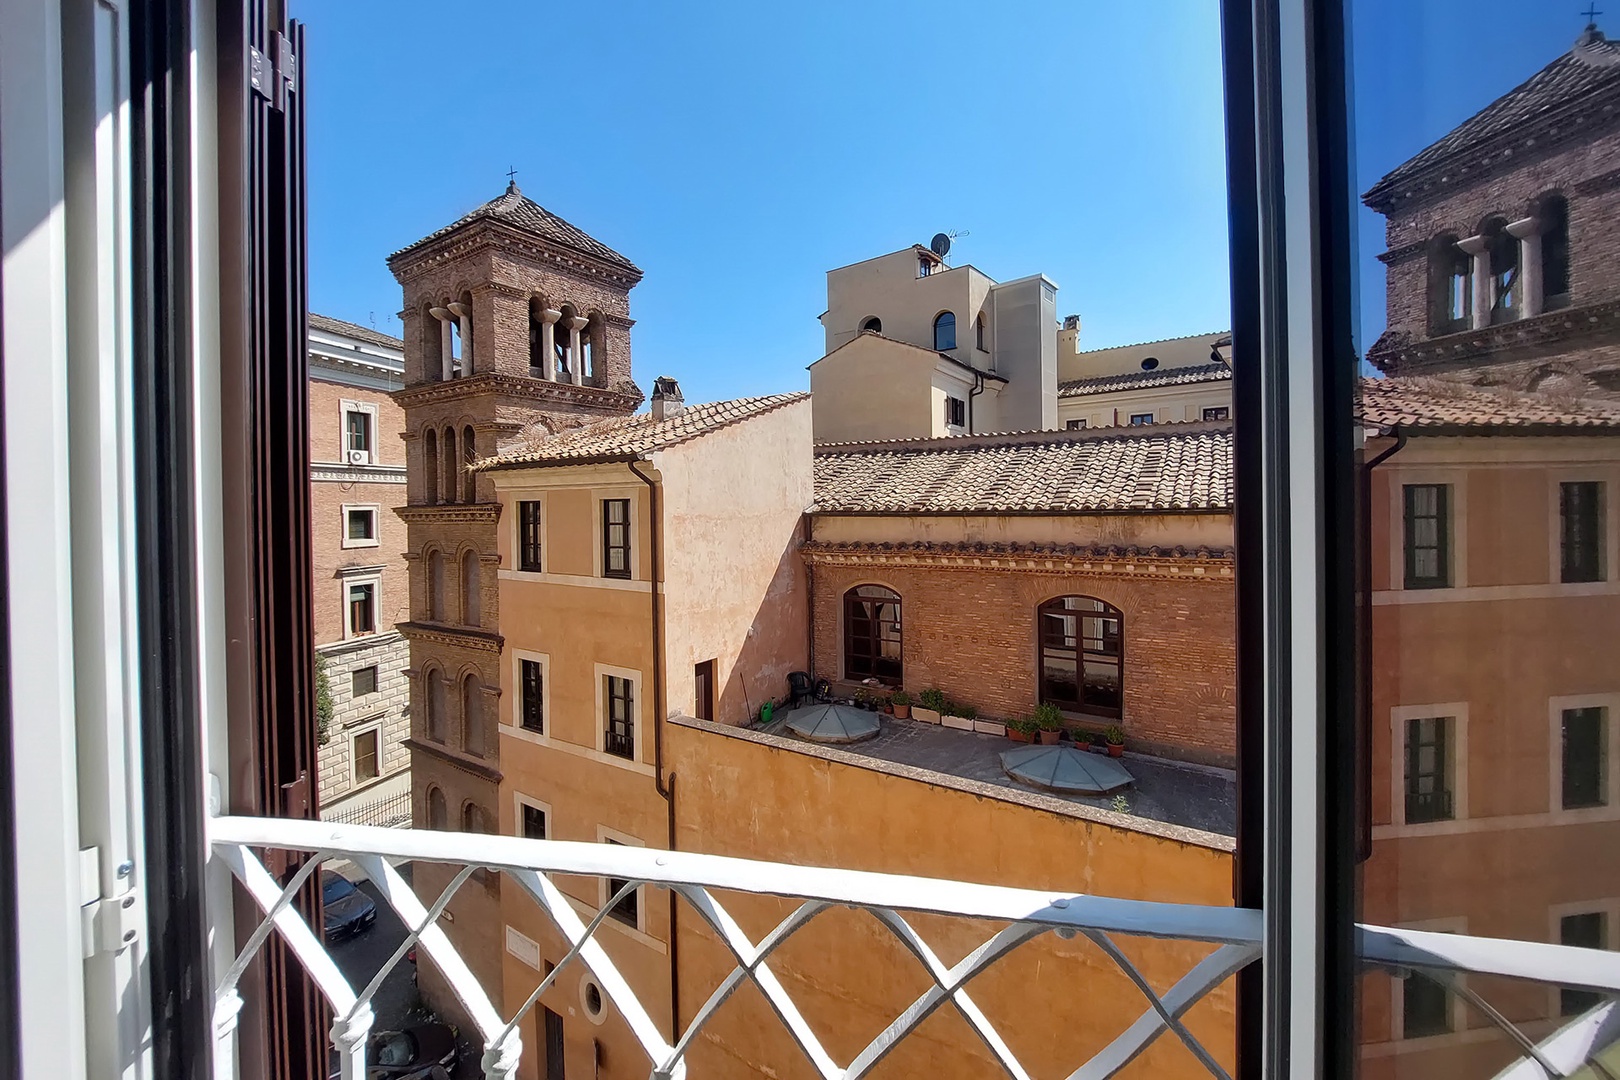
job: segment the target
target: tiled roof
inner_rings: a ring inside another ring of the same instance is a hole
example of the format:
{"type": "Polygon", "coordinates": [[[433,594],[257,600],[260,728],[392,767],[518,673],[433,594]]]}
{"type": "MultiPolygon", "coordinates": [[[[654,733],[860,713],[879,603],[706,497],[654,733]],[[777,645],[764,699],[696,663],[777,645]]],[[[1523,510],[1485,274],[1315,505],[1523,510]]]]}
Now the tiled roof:
{"type": "Polygon", "coordinates": [[[378,346],[391,349],[403,349],[403,340],[360,325],[310,312],[308,319],[310,329],[351,337],[378,346]]]}
{"type": "Polygon", "coordinates": [[[1363,378],[1357,410],[1361,423],[1388,431],[1399,429],[1420,433],[1527,434],[1581,431],[1607,432],[1620,430],[1620,404],[1591,399],[1478,387],[1435,378],[1363,378]]]}
{"type": "Polygon", "coordinates": [[[1066,381],[1059,385],[1058,394],[1060,398],[1085,396],[1119,390],[1134,390],[1173,385],[1231,380],[1231,367],[1223,362],[1176,368],[1135,372],[1066,381]]]}
{"type": "Polygon", "coordinates": [[[833,513],[928,513],[961,514],[1021,512],[1058,513],[1226,510],[1232,506],[1233,486],[1231,426],[1198,424],[1174,429],[1102,429],[1091,432],[1043,432],[993,436],[973,436],[862,445],[817,447],[814,511],[833,513]]]}
{"type": "Polygon", "coordinates": [[[1229,331],[1211,331],[1177,336],[1171,338],[1132,342],[1086,350],[1080,350],[1080,354],[1109,352],[1128,349],[1145,348],[1151,346],[1169,344],[1209,337],[1217,339],[1213,344],[1220,345],[1231,345],[1231,336],[1229,331]]]}
{"type": "Polygon", "coordinates": [[[466,225],[483,220],[498,221],[608,263],[639,276],[642,271],[626,258],[577,227],[540,206],[522,194],[515,182],[510,182],[504,194],[487,202],[455,221],[389,256],[389,262],[408,252],[466,225]]]}
{"type": "Polygon", "coordinates": [[[539,437],[476,464],[475,470],[485,470],[535,466],[580,464],[604,460],[629,460],[700,437],[725,427],[809,398],[807,391],[693,405],[661,421],[646,413],[608,419],[588,426],[539,437]]]}
{"type": "Polygon", "coordinates": [[[1423,171],[1454,155],[1477,148],[1512,134],[1524,126],[1551,117],[1556,111],[1579,108],[1590,100],[1620,90],[1620,42],[1607,41],[1600,32],[1590,27],[1577,41],[1573,48],[1387,174],[1363,196],[1370,205],[1381,203],[1423,171]]]}

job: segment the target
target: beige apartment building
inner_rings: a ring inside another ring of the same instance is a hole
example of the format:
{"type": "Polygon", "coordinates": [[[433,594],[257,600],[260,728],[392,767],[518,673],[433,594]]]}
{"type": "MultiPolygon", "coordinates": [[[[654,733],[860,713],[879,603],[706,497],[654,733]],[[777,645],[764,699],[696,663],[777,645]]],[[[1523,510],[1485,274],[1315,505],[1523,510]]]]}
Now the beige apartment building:
{"type": "Polygon", "coordinates": [[[405,528],[393,511],[406,500],[403,412],[390,395],[403,384],[403,341],[374,330],[312,313],[309,317],[311,516],[315,640],[333,703],[333,712],[317,755],[317,802],[323,818],[393,825],[410,819],[410,755],[404,743],[409,733],[408,648],[395,626],[409,611],[404,560],[405,528]]]}
{"type": "Polygon", "coordinates": [[[1090,428],[1231,418],[1230,334],[1214,333],[1091,351],[1079,351],[1080,317],[1056,318],[1056,284],[1039,274],[1000,284],[970,265],[951,267],[941,255],[919,245],[829,271],[827,311],[822,315],[826,353],[809,367],[816,402],[815,435],[817,443],[865,442],[1003,432],[1090,428]]]}
{"type": "Polygon", "coordinates": [[[1058,415],[1061,426],[1070,430],[1197,421],[1229,421],[1232,417],[1231,334],[1211,333],[1088,351],[1079,350],[1080,317],[1068,315],[1058,333],[1058,415]]]}

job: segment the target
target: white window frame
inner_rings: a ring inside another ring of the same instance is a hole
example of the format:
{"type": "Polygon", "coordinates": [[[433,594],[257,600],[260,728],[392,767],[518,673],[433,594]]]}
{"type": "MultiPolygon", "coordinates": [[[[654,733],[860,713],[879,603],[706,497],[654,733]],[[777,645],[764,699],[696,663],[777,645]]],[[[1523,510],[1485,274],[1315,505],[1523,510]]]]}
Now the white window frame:
{"type": "Polygon", "coordinates": [[[1391,753],[1391,829],[1400,831],[1387,834],[1392,836],[1421,835],[1451,831],[1456,823],[1468,820],[1468,702],[1451,702],[1436,704],[1398,706],[1390,709],[1391,753]],[[1409,719],[1447,718],[1451,721],[1454,813],[1452,818],[1443,821],[1408,824],[1405,819],[1405,796],[1406,732],[1409,719]]]}
{"type": "MultiPolygon", "coordinates": [[[[546,493],[542,491],[515,491],[508,494],[509,505],[507,512],[510,518],[509,541],[509,560],[505,574],[514,575],[521,580],[537,580],[542,578],[549,563],[549,546],[546,535],[550,521],[550,516],[546,493]],[[541,569],[537,571],[521,569],[522,523],[518,504],[523,502],[538,502],[540,506],[542,537],[541,554],[541,569]]],[[[600,561],[601,555],[599,550],[595,560],[600,561]]],[[[632,503],[632,519],[634,516],[634,507],[632,503]]],[[[635,552],[632,545],[632,557],[635,552]]]]}
{"type": "MultiPolygon", "coordinates": [[[[611,915],[604,918],[603,925],[613,924],[624,930],[632,930],[651,941],[646,927],[647,915],[646,895],[641,892],[641,886],[634,890],[636,898],[636,923],[634,927],[611,915]]],[[[645,848],[646,842],[636,836],[597,824],[597,843],[606,843],[610,841],[626,847],[645,848]]],[[[596,906],[598,911],[605,908],[612,896],[608,878],[604,876],[598,879],[598,897],[596,906]]]]}
{"type": "Polygon", "coordinates": [[[380,536],[380,504],[346,504],[341,507],[342,515],[340,521],[341,548],[347,549],[379,547],[381,543],[380,536]],[[349,534],[349,515],[354,512],[368,512],[372,518],[371,539],[352,539],[349,534]]]}
{"type": "Polygon", "coordinates": [[[364,567],[346,571],[340,571],[338,583],[345,641],[373,637],[383,632],[381,616],[382,606],[382,567],[364,567]],[[350,620],[349,591],[352,586],[373,585],[373,630],[364,632],[355,632],[350,620]]]}
{"type": "Polygon", "coordinates": [[[511,835],[524,839],[523,824],[523,811],[526,807],[538,810],[544,815],[546,831],[546,839],[556,839],[553,827],[554,817],[551,805],[520,792],[514,791],[513,796],[514,817],[511,835]]]}
{"type": "Polygon", "coordinates": [[[639,565],[641,556],[640,509],[637,494],[639,487],[616,487],[612,488],[593,488],[591,492],[593,519],[591,534],[593,539],[592,552],[593,578],[600,582],[618,583],[644,580],[639,565]],[[603,503],[608,500],[628,500],[629,509],[630,565],[630,578],[608,578],[604,574],[605,525],[603,503]]]}
{"type": "Polygon", "coordinates": [[[595,748],[598,753],[609,759],[636,765],[642,763],[644,746],[644,701],[642,693],[642,674],[639,670],[599,664],[594,664],[596,733],[595,748]],[[632,685],[632,730],[634,755],[630,760],[606,752],[607,700],[605,679],[609,675],[629,680],[632,685]]]}
{"type": "Polygon", "coordinates": [[[383,730],[383,722],[386,714],[376,714],[356,723],[351,727],[346,727],[342,733],[348,741],[347,756],[348,790],[353,791],[364,785],[379,782],[387,776],[383,730]],[[377,742],[377,776],[364,780],[357,777],[355,740],[368,733],[375,733],[377,742]]]}
{"type": "Polygon", "coordinates": [[[349,698],[350,702],[360,701],[382,692],[383,685],[382,666],[380,662],[376,660],[358,664],[348,669],[348,674],[350,679],[349,698]],[[357,695],[354,691],[354,677],[357,672],[370,668],[375,672],[375,689],[367,694],[357,695]]]}
{"type": "Polygon", "coordinates": [[[512,652],[511,675],[511,713],[505,726],[508,733],[539,742],[551,742],[551,671],[549,654],[515,648],[512,652]],[[542,708],[544,731],[536,732],[523,726],[521,720],[523,683],[522,678],[522,663],[526,660],[540,663],[542,678],[542,708]]]}
{"type": "MultiPolygon", "coordinates": [[[[1390,974],[1391,987],[1390,1038],[1404,1050],[1443,1045],[1443,1040],[1453,1040],[1467,1031],[1468,1004],[1459,992],[1448,989],[1448,1002],[1450,1030],[1436,1035],[1407,1038],[1404,1033],[1404,997],[1405,979],[1390,974]]],[[[1443,933],[1467,934],[1467,919],[1463,915],[1400,924],[1402,929],[1443,933]]],[[[1455,973],[1454,978],[1458,989],[1466,986],[1467,976],[1455,973]]]]}
{"type": "Polygon", "coordinates": [[[378,404],[343,398],[339,408],[339,450],[337,461],[350,465],[369,465],[378,464],[380,460],[379,448],[381,441],[380,426],[380,408],[378,404]],[[365,413],[369,419],[370,445],[364,453],[364,460],[352,460],[348,437],[348,417],[350,413],[365,413]]]}
{"type": "Polygon", "coordinates": [[[1156,422],[1156,411],[1150,410],[1145,412],[1135,413],[1127,412],[1127,422],[1126,426],[1150,426],[1156,422]],[[1145,421],[1139,424],[1136,419],[1139,417],[1146,417],[1145,421]]]}
{"type": "Polygon", "coordinates": [[[1557,696],[1548,698],[1548,808],[1554,824],[1568,824],[1586,821],[1613,819],[1620,808],[1620,759],[1617,755],[1615,725],[1620,714],[1620,692],[1609,693],[1557,696]],[[1598,707],[1605,709],[1605,803],[1598,806],[1567,809],[1563,808],[1562,727],[1564,710],[1598,707]]]}

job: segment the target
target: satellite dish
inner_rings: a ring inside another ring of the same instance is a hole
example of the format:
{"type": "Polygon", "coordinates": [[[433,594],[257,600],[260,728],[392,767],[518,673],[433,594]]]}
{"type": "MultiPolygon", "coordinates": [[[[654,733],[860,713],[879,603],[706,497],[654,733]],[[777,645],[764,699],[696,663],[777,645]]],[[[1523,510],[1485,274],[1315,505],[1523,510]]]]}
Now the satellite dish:
{"type": "Polygon", "coordinates": [[[951,239],[946,233],[937,233],[932,238],[929,245],[931,252],[942,258],[948,254],[951,246],[951,239]]]}

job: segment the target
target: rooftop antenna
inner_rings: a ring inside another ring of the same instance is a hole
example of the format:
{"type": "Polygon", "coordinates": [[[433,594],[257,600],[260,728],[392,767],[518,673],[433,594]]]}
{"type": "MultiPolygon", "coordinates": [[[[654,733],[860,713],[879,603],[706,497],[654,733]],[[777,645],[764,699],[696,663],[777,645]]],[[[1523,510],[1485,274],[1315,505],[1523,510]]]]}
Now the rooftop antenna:
{"type": "Polygon", "coordinates": [[[368,315],[371,326],[374,331],[377,329],[375,316],[375,312],[371,311],[368,315]]]}
{"type": "Polygon", "coordinates": [[[942,259],[949,253],[951,246],[951,237],[944,232],[934,234],[930,242],[929,247],[934,254],[942,259]]]}

